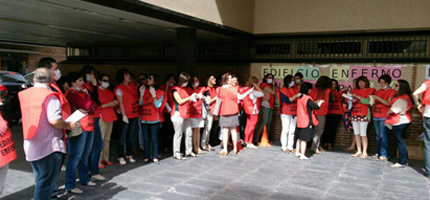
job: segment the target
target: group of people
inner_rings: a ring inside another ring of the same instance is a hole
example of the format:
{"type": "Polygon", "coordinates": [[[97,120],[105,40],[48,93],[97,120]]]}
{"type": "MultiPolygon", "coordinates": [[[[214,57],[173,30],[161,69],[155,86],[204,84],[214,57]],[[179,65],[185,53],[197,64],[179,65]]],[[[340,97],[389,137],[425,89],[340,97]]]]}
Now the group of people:
{"type": "MultiPolygon", "coordinates": [[[[136,79],[128,69],[120,69],[116,75],[117,86],[113,86],[109,75],[103,73],[99,74],[93,66],[86,65],[78,72],[71,72],[62,77],[57,64],[53,58],[42,58],[35,72],[34,86],[19,93],[21,106],[24,137],[24,149],[27,161],[31,163],[35,176],[36,185],[33,199],[43,199],[56,198],[58,191],[57,180],[67,152],[66,177],[66,191],[79,194],[84,192],[76,186],[76,173],[78,173],[80,184],[90,186],[98,185],[93,181],[108,180],[100,174],[100,169],[114,164],[109,157],[111,136],[116,122],[116,131],[119,136],[117,151],[119,164],[135,163],[136,142],[143,151],[143,162],[159,164],[159,150],[172,151],[175,159],[184,160],[188,157],[197,157],[206,151],[213,150],[211,143],[215,135],[222,140],[220,155],[228,156],[230,146],[233,154],[237,154],[242,145],[250,149],[256,149],[265,127],[269,134],[276,98],[279,104],[279,115],[282,122],[282,129],[280,139],[282,152],[287,153],[294,152],[296,156],[303,160],[310,159],[305,155],[308,145],[313,153],[320,155],[327,149],[331,150],[335,144],[337,127],[341,120],[347,130],[354,132],[353,143],[357,150],[353,157],[368,158],[367,125],[373,119],[377,136],[377,152],[373,157],[381,161],[388,160],[388,129],[392,129],[398,145],[400,159],[391,167],[402,168],[408,164],[408,157],[405,139],[405,131],[412,120],[411,110],[416,103],[424,114],[426,131],[430,129],[430,92],[423,95],[423,107],[417,97],[430,87],[430,82],[426,82],[412,95],[408,81],[402,80],[392,81],[390,75],[382,75],[378,81],[382,88],[378,90],[369,87],[369,80],[363,76],[354,80],[352,91],[340,90],[338,82],[326,76],[320,76],[314,85],[303,81],[303,75],[299,73],[285,76],[281,89],[276,87],[273,74],[266,74],[259,85],[258,77],[251,76],[244,85],[240,87],[237,75],[226,73],[220,76],[208,75],[202,84],[198,77],[183,72],[177,77],[170,73],[162,83],[157,74],[140,74],[136,79]],[[76,121],[65,120],[73,113],[80,111],[86,116],[76,121]],[[185,152],[181,153],[181,141],[185,133],[185,152]]],[[[430,144],[430,137],[424,141],[430,144]]],[[[430,155],[426,151],[426,158],[430,155]]],[[[427,166],[430,159],[426,159],[427,166]]]]}

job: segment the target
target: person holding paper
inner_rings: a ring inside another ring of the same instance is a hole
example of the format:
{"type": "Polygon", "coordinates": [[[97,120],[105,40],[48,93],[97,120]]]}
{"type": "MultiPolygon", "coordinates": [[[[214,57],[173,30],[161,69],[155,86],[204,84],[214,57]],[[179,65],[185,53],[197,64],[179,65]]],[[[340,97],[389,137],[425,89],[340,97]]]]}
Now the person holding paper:
{"type": "Polygon", "coordinates": [[[343,96],[342,98],[343,92],[339,89],[339,85],[337,80],[333,79],[331,79],[331,83],[332,85],[331,90],[331,94],[333,101],[329,106],[328,112],[326,116],[326,121],[324,129],[323,136],[324,148],[326,148],[331,151],[333,147],[334,147],[336,138],[337,128],[344,112],[344,111],[342,103],[343,96]]]}
{"type": "Polygon", "coordinates": [[[412,121],[412,114],[411,110],[415,104],[413,99],[411,89],[409,83],[405,80],[401,79],[396,81],[394,85],[394,89],[396,93],[390,101],[390,105],[389,114],[385,122],[388,127],[392,128],[395,138],[396,138],[399,155],[398,161],[394,164],[390,166],[393,168],[405,168],[409,161],[405,137],[406,135],[406,131],[408,127],[412,121]]]}
{"type": "Polygon", "coordinates": [[[210,106],[210,110],[207,111],[207,114],[205,120],[205,127],[202,135],[201,142],[202,149],[206,151],[211,151],[212,149],[211,145],[209,143],[210,139],[211,131],[212,128],[214,123],[213,122],[214,117],[213,116],[213,112],[215,107],[216,97],[217,95],[215,86],[216,84],[216,79],[214,75],[209,75],[206,79],[207,86],[206,86],[204,94],[206,97],[205,99],[205,103],[210,106]]]}
{"type": "Polygon", "coordinates": [[[132,81],[130,72],[125,68],[119,70],[116,75],[116,79],[120,84],[114,90],[117,99],[119,104],[120,112],[122,116],[120,138],[120,140],[117,148],[118,152],[118,162],[122,165],[126,164],[126,159],[131,163],[136,163],[133,157],[133,153],[135,149],[136,131],[138,124],[139,109],[138,100],[138,95],[136,87],[132,81]],[[126,154],[124,154],[124,145],[126,145],[126,154]]]}
{"type": "Polygon", "coordinates": [[[159,89],[164,91],[166,100],[166,102],[165,106],[163,110],[163,114],[161,117],[161,125],[162,123],[160,130],[160,149],[163,149],[165,153],[169,152],[169,150],[172,150],[173,137],[174,131],[172,122],[170,116],[171,108],[173,103],[172,94],[172,89],[175,85],[176,81],[174,74],[168,74],[165,78],[165,83],[160,85],[159,89]]]}
{"type": "Polygon", "coordinates": [[[366,76],[360,76],[357,80],[356,88],[353,89],[351,93],[354,99],[351,113],[351,117],[353,126],[354,133],[356,140],[357,152],[351,156],[355,157],[359,157],[365,160],[368,156],[367,151],[368,144],[367,131],[368,123],[370,122],[369,97],[375,93],[375,89],[369,87],[370,83],[366,76]]]}
{"type": "Polygon", "coordinates": [[[196,101],[197,93],[189,94],[186,90],[186,88],[190,79],[190,75],[186,72],[182,72],[179,76],[178,81],[178,86],[173,87],[172,92],[174,104],[172,106],[171,119],[175,130],[173,146],[173,158],[180,160],[184,160],[186,159],[180,152],[182,136],[185,131],[185,155],[188,156],[197,157],[198,155],[192,152],[192,132],[190,124],[190,113],[189,111],[192,101],[196,101]]]}
{"type": "Polygon", "coordinates": [[[147,86],[143,85],[139,88],[140,92],[139,105],[141,106],[140,121],[141,128],[143,133],[144,143],[145,148],[143,161],[146,163],[149,162],[150,151],[150,140],[152,143],[152,158],[154,163],[159,164],[158,153],[158,140],[161,117],[162,116],[164,107],[167,99],[163,91],[158,88],[159,77],[155,74],[150,74],[146,80],[147,86]]]}
{"type": "Polygon", "coordinates": [[[248,79],[248,80],[244,88],[242,88],[241,93],[245,93],[253,88],[255,88],[250,95],[246,96],[243,100],[244,110],[246,114],[247,121],[246,122],[245,135],[244,142],[246,143],[246,147],[252,149],[258,149],[256,148],[258,147],[253,144],[253,137],[255,128],[258,121],[258,114],[259,114],[261,98],[264,96],[263,90],[258,87],[258,78],[254,76],[253,76],[248,79]]]}
{"type": "Polygon", "coordinates": [[[70,137],[68,140],[68,144],[69,156],[66,169],[66,191],[79,194],[84,192],[76,186],[76,170],[79,174],[79,181],[82,185],[95,186],[97,183],[92,182],[88,172],[89,172],[88,164],[89,158],[94,142],[94,112],[98,109],[98,105],[92,100],[87,90],[83,86],[84,83],[82,74],[75,72],[70,72],[68,75],[68,82],[72,87],[67,91],[65,95],[71,106],[73,112],[78,110],[83,113],[88,114],[79,121],[82,129],[82,134],[77,137],[70,137]]]}
{"type": "Polygon", "coordinates": [[[297,104],[297,118],[296,137],[298,138],[296,144],[296,151],[295,156],[300,158],[300,160],[305,160],[310,159],[305,155],[306,151],[307,142],[313,139],[314,132],[315,126],[317,126],[319,122],[315,110],[319,109],[324,100],[319,100],[315,102],[310,95],[312,90],[312,83],[305,82],[301,84],[300,90],[300,94],[297,104]]]}
{"type": "Polygon", "coordinates": [[[296,129],[297,116],[297,99],[299,96],[299,91],[295,83],[293,75],[288,75],[284,77],[283,82],[284,86],[277,91],[277,95],[279,104],[279,112],[282,124],[281,136],[280,140],[281,144],[281,149],[284,153],[288,153],[293,151],[294,133],[296,129]]]}
{"type": "Polygon", "coordinates": [[[381,87],[381,88],[371,97],[375,99],[375,103],[373,113],[373,120],[375,129],[377,136],[376,140],[377,142],[377,150],[376,154],[372,157],[377,159],[379,161],[383,161],[387,160],[388,156],[388,129],[385,125],[385,121],[388,116],[390,101],[397,92],[389,86],[391,82],[391,77],[387,74],[385,74],[379,77],[378,81],[381,87]]]}
{"type": "MultiPolygon", "coordinates": [[[[205,88],[204,87],[200,87],[200,83],[198,77],[193,75],[192,80],[193,80],[189,87],[186,88],[187,91],[189,95],[196,93],[197,95],[196,101],[191,104],[191,109],[190,111],[191,115],[189,119],[193,134],[192,138],[193,144],[193,152],[196,154],[200,154],[204,153],[200,146],[200,128],[204,128],[204,122],[203,117],[206,117],[206,115],[203,115],[203,109],[207,109],[203,106],[202,98],[204,101],[205,97],[203,94],[205,88]]],[[[207,113],[207,110],[205,110],[205,113],[207,113]]]]}
{"type": "Polygon", "coordinates": [[[109,75],[105,74],[100,74],[98,78],[99,87],[97,89],[98,93],[98,97],[100,104],[99,108],[100,110],[100,117],[99,124],[102,136],[103,144],[103,149],[101,155],[100,164],[110,166],[114,164],[109,161],[110,147],[110,142],[113,125],[113,123],[117,120],[117,116],[114,109],[118,104],[118,102],[115,98],[114,93],[109,89],[110,83],[110,79],[109,75]]]}
{"type": "Polygon", "coordinates": [[[316,81],[315,85],[310,94],[316,101],[320,100],[324,100],[324,103],[321,104],[319,109],[315,111],[319,122],[319,124],[315,126],[315,135],[312,141],[312,144],[311,151],[318,155],[322,154],[323,149],[320,145],[326,122],[326,116],[328,113],[330,103],[332,103],[332,98],[331,94],[332,82],[330,78],[326,76],[322,76],[316,81]]]}
{"type": "Polygon", "coordinates": [[[253,88],[242,94],[239,93],[239,88],[237,85],[237,78],[232,78],[232,75],[229,73],[225,73],[222,77],[223,83],[227,83],[221,87],[218,94],[218,98],[217,103],[220,107],[215,109],[214,115],[220,115],[220,121],[219,123],[222,128],[222,132],[223,138],[222,137],[223,146],[223,150],[218,153],[224,156],[228,155],[228,149],[229,132],[231,132],[233,145],[233,153],[236,154],[238,153],[237,146],[237,138],[238,136],[236,128],[239,126],[239,108],[238,101],[243,99],[253,91],[253,88]]]}
{"type": "MultiPolygon", "coordinates": [[[[62,113],[62,105],[59,99],[59,93],[55,92],[50,89],[52,79],[50,70],[44,67],[36,69],[34,77],[34,87],[25,90],[18,93],[22,114],[22,122],[24,138],[24,151],[26,156],[26,160],[30,162],[35,176],[35,187],[33,200],[43,200],[56,198],[54,192],[57,188],[57,180],[60,172],[61,162],[66,150],[62,129],[72,129],[76,126],[74,122],[65,122],[62,113]]],[[[85,172],[88,174],[88,170],[85,172]]]]}

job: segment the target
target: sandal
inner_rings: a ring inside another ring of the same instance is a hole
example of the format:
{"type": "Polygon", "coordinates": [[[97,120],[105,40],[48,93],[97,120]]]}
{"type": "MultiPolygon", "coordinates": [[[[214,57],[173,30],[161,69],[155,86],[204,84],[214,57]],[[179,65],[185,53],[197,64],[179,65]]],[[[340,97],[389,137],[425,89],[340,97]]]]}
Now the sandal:
{"type": "Polygon", "coordinates": [[[362,153],[358,153],[358,152],[354,154],[353,153],[352,157],[358,157],[362,155],[362,153]]]}
{"type": "Polygon", "coordinates": [[[145,163],[148,163],[149,161],[149,159],[145,158],[147,159],[143,159],[144,164],[145,163]]]}
{"type": "Polygon", "coordinates": [[[379,161],[386,161],[387,159],[387,157],[379,157],[379,158],[375,160],[379,161]]]}
{"type": "Polygon", "coordinates": [[[366,154],[364,154],[360,156],[361,159],[365,159],[369,156],[366,154]]]}
{"type": "Polygon", "coordinates": [[[228,152],[226,151],[220,151],[219,154],[222,155],[227,156],[228,154],[228,152]]]}
{"type": "Polygon", "coordinates": [[[199,157],[199,155],[194,153],[192,153],[185,156],[189,157],[199,157]]]}
{"type": "Polygon", "coordinates": [[[371,157],[373,158],[378,158],[379,156],[380,155],[376,154],[371,157]]]}
{"type": "Polygon", "coordinates": [[[175,156],[172,158],[179,160],[186,160],[186,158],[180,155],[176,156],[175,156]]]}

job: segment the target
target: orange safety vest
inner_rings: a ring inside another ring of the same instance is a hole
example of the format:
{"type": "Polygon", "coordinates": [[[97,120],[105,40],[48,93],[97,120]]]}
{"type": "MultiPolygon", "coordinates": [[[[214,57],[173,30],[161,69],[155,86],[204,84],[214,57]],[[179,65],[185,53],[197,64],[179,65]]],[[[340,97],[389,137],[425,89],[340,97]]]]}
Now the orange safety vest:
{"type": "MultiPolygon", "coordinates": [[[[274,96],[273,94],[269,94],[269,100],[270,108],[274,108],[274,105],[275,101],[274,96]]],[[[260,87],[263,91],[265,87],[270,87],[268,88],[272,89],[272,86],[266,83],[261,83],[260,87]]]]}
{"type": "Polygon", "coordinates": [[[290,98],[299,93],[298,88],[296,87],[289,88],[285,87],[283,87],[276,92],[276,93],[280,107],[279,110],[279,114],[292,115],[297,115],[297,97],[293,102],[289,103],[286,103],[281,100],[281,98],[280,93],[281,93],[287,97],[290,98]]]}
{"type": "MultiPolygon", "coordinates": [[[[189,101],[182,104],[183,105],[178,105],[179,108],[178,108],[180,115],[183,119],[187,119],[190,118],[190,113],[189,111],[191,106],[191,102],[189,101]]],[[[186,88],[176,86],[171,89],[176,91],[182,99],[189,97],[189,95],[187,91],[186,92],[186,88]]],[[[173,103],[173,105],[171,115],[172,116],[175,114],[176,110],[176,103],[173,103]]],[[[174,99],[174,96],[173,97],[174,99]]]]}
{"type": "MultiPolygon", "coordinates": [[[[85,131],[91,132],[94,131],[94,114],[88,114],[79,121],[81,125],[82,130],[85,131]]],[[[83,99],[87,99],[87,95],[89,95],[89,94],[85,92],[81,92],[77,91],[81,98],[83,99]]],[[[67,92],[66,90],[65,96],[67,97],[70,91],[75,90],[76,92],[76,90],[71,88],[67,92]]],[[[89,99],[91,99],[90,97],[89,99]]]]}
{"type": "Polygon", "coordinates": [[[18,93],[21,108],[22,118],[22,122],[24,139],[29,139],[33,138],[37,131],[39,123],[43,108],[43,103],[49,96],[54,95],[59,99],[59,94],[50,90],[45,88],[34,87],[22,91],[18,93]]]}
{"type": "Polygon", "coordinates": [[[423,98],[422,97],[423,104],[430,105],[430,92],[427,91],[430,91],[430,80],[425,80],[424,83],[426,86],[426,90],[423,94],[422,96],[423,98]]]}
{"type": "MultiPolygon", "coordinates": [[[[301,98],[300,96],[297,105],[297,127],[300,128],[308,128],[310,125],[310,117],[308,113],[307,108],[308,100],[313,101],[312,97],[308,95],[303,95],[301,98]]],[[[315,110],[312,110],[311,116],[312,118],[313,126],[317,126],[319,123],[316,117],[316,113],[315,110]]]]}
{"type": "MultiPolygon", "coordinates": [[[[208,86],[208,87],[205,88],[205,92],[207,91],[209,94],[211,99],[217,98],[216,97],[217,95],[216,88],[212,88],[208,86]]],[[[211,103],[210,106],[211,113],[213,113],[215,108],[216,102],[217,101],[215,101],[211,103]]]]}
{"type": "Polygon", "coordinates": [[[121,90],[123,94],[123,104],[126,116],[128,117],[126,118],[135,118],[139,116],[139,112],[138,97],[137,91],[133,83],[131,81],[128,86],[127,86],[123,84],[118,85],[114,90],[115,94],[118,88],[121,89],[121,90]]]}
{"type": "MultiPolygon", "coordinates": [[[[394,102],[398,100],[399,99],[403,99],[407,100],[408,104],[408,107],[406,112],[406,116],[411,123],[412,119],[412,114],[411,110],[413,105],[412,106],[412,102],[410,98],[407,94],[404,94],[404,95],[393,98],[390,103],[390,108],[394,103],[394,102]]],[[[392,113],[390,114],[389,114],[385,122],[387,124],[393,124],[391,125],[397,124],[400,120],[400,118],[401,114],[396,114],[392,113]]]]}
{"type": "MultiPolygon", "coordinates": [[[[255,105],[257,108],[257,110],[260,110],[260,106],[261,98],[257,98],[256,104],[254,105],[253,101],[248,95],[242,100],[243,102],[243,106],[244,110],[247,115],[251,115],[253,114],[255,110],[255,105]]],[[[242,94],[245,93],[251,89],[253,88],[249,87],[247,88],[243,88],[241,92],[242,94]]],[[[256,112],[255,114],[257,114],[256,112]]]]}
{"type": "MultiPolygon", "coordinates": [[[[167,100],[164,96],[163,101],[160,107],[156,108],[154,104],[154,101],[151,94],[150,93],[149,88],[146,88],[143,97],[143,103],[141,107],[141,111],[140,115],[141,120],[146,121],[156,121],[160,120],[161,123],[161,117],[163,113],[164,106],[167,100]]],[[[157,89],[156,92],[156,97],[157,99],[161,98],[164,94],[163,90],[157,89]]]]}
{"type": "Polygon", "coordinates": [[[230,86],[226,88],[220,87],[218,95],[219,95],[219,97],[222,101],[220,107],[219,115],[222,116],[234,115],[238,113],[239,111],[238,100],[237,96],[239,87],[237,86],[230,86]]]}
{"type": "MultiPolygon", "coordinates": [[[[202,118],[202,100],[198,98],[196,102],[190,102],[189,109],[186,111],[189,112],[189,118],[202,118]]],[[[202,92],[204,88],[203,87],[199,87],[194,90],[193,88],[186,87],[185,90],[187,92],[188,96],[190,96],[194,93],[198,94],[202,92]]]]}
{"type": "Polygon", "coordinates": [[[99,101],[100,101],[99,112],[100,114],[96,116],[100,116],[105,122],[113,122],[117,120],[117,116],[114,110],[114,107],[108,107],[102,108],[101,105],[114,101],[114,93],[111,91],[107,89],[103,89],[97,88],[99,101]]]}
{"type": "Polygon", "coordinates": [[[318,92],[319,90],[315,87],[312,88],[310,96],[313,98],[311,99],[320,100],[324,100],[324,103],[321,104],[320,109],[316,111],[316,114],[322,116],[326,115],[328,114],[329,106],[330,89],[326,89],[325,92],[324,96],[318,96],[318,92]]]}
{"type": "Polygon", "coordinates": [[[63,119],[66,119],[72,114],[70,105],[68,101],[63,93],[56,83],[51,83],[51,85],[50,86],[54,88],[58,91],[59,95],[60,96],[57,96],[61,104],[62,108],[62,113],[63,119]]]}
{"type": "Polygon", "coordinates": [[[329,106],[328,114],[344,114],[344,109],[342,103],[342,96],[343,92],[341,91],[331,90],[331,94],[333,98],[333,101],[329,106]]]}
{"type": "MultiPolygon", "coordinates": [[[[367,105],[360,103],[360,100],[355,100],[353,103],[353,107],[351,112],[351,116],[366,116],[368,113],[368,105],[367,105]]],[[[365,88],[363,89],[353,89],[351,92],[351,94],[355,94],[363,98],[368,98],[369,96],[374,94],[375,90],[374,88],[365,88]]]]}
{"type": "MultiPolygon", "coordinates": [[[[375,99],[375,104],[373,113],[373,117],[381,118],[385,118],[388,116],[388,112],[390,108],[390,107],[383,104],[378,100],[375,99]]],[[[375,95],[380,97],[385,100],[388,100],[396,94],[396,91],[393,89],[379,89],[375,94],[375,95]]]]}
{"type": "Polygon", "coordinates": [[[17,158],[17,154],[16,149],[14,145],[14,140],[13,140],[11,131],[6,120],[0,115],[0,153],[0,167],[1,167],[9,163],[17,158]]]}

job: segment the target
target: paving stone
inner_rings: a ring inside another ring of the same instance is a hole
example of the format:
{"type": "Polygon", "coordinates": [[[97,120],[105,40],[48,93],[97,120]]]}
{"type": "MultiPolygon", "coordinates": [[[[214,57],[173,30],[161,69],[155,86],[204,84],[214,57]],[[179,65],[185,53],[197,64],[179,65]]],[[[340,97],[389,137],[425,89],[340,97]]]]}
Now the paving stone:
{"type": "Polygon", "coordinates": [[[134,184],[129,184],[128,187],[131,190],[153,194],[159,194],[165,192],[169,189],[169,187],[152,184],[144,183],[132,183],[134,184]]]}
{"type": "Polygon", "coordinates": [[[216,190],[220,190],[225,187],[226,184],[224,183],[219,182],[211,180],[203,179],[199,178],[195,178],[187,181],[185,184],[193,185],[207,188],[216,190]]]}
{"type": "Polygon", "coordinates": [[[200,197],[198,197],[186,195],[182,194],[166,192],[166,193],[161,194],[156,196],[155,198],[151,198],[151,200],[198,200],[202,198],[200,197]]]}
{"type": "Polygon", "coordinates": [[[152,195],[154,194],[143,193],[135,191],[131,191],[127,190],[125,191],[119,192],[116,196],[115,194],[115,198],[119,199],[130,200],[136,200],[149,199],[154,196],[152,195]]]}
{"type": "MultiPolygon", "coordinates": [[[[181,184],[183,185],[175,186],[174,190],[175,192],[173,193],[178,193],[188,195],[195,196],[203,198],[209,196],[214,193],[215,193],[215,190],[213,189],[206,188],[193,185],[185,184],[181,184]]],[[[174,189],[172,188],[168,190],[170,192],[174,189]]]]}

